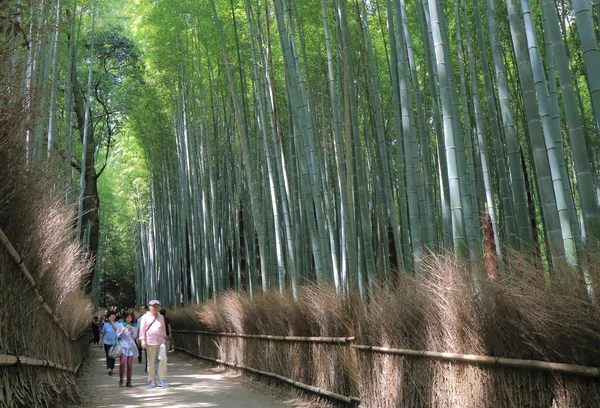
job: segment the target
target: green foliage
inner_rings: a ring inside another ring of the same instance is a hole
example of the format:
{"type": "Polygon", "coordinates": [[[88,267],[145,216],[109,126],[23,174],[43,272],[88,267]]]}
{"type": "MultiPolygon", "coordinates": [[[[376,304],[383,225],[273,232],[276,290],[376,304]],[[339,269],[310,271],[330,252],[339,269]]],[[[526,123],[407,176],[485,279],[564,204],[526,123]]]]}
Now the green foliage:
{"type": "MultiPolygon", "coordinates": [[[[527,117],[511,32],[518,18],[509,23],[506,1],[481,2],[481,18],[476,18],[474,3],[467,1],[389,1],[390,11],[406,2],[406,16],[423,108],[415,122],[417,148],[409,159],[402,151],[405,128],[394,125],[401,108],[393,95],[392,67],[398,64],[391,52],[396,46],[387,33],[394,22],[385,1],[324,1],[333,50],[331,79],[328,73],[321,0],[298,1],[214,0],[216,19],[210,1],[136,0],[117,4],[102,23],[97,35],[97,53],[94,64],[101,97],[114,103],[116,114],[110,123],[118,132],[127,119],[126,133],[146,154],[145,161],[134,164],[148,172],[150,186],[125,193],[140,199],[138,203],[116,192],[136,177],[111,185],[110,200],[140,211],[127,213],[141,224],[115,218],[107,220],[107,231],[116,236],[146,234],[152,238],[153,268],[166,272],[176,285],[188,283],[175,274],[195,270],[201,285],[212,286],[219,273],[210,270],[229,256],[233,269],[237,254],[225,253],[241,243],[232,241],[241,233],[249,243],[259,234],[259,214],[248,199],[251,187],[266,218],[274,211],[269,182],[273,183],[278,200],[287,199],[298,217],[290,228],[307,233],[314,223],[307,221],[311,200],[316,213],[330,211],[332,221],[322,228],[321,244],[329,240],[338,250],[343,244],[340,234],[355,241],[339,253],[368,249],[354,231],[376,230],[377,268],[391,264],[382,227],[406,205],[405,180],[408,166],[430,175],[424,184],[420,179],[412,189],[419,201],[404,217],[399,228],[439,218],[449,196],[446,154],[442,125],[438,118],[453,117],[457,154],[462,166],[475,125],[471,83],[479,84],[478,111],[486,113],[479,124],[486,146],[482,154],[489,157],[490,203],[499,209],[497,245],[513,245],[512,195],[519,195],[523,231],[532,222],[540,225],[540,259],[548,254],[543,240],[550,230],[542,221],[542,202],[535,193],[538,188],[533,162],[527,117]],[[446,76],[437,71],[434,52],[426,56],[425,39],[432,34],[420,13],[433,14],[438,4],[441,21],[446,21],[439,40],[449,70],[446,76]],[[456,20],[464,7],[472,42],[473,74],[459,75],[459,60],[467,61],[465,33],[466,23],[456,20]],[[279,148],[285,172],[272,177],[267,167],[262,125],[266,130],[271,157],[279,148]],[[389,187],[380,186],[383,155],[378,150],[379,142],[390,148],[389,168],[396,174],[389,187]],[[344,134],[341,140],[334,140],[330,83],[338,101],[344,134]],[[348,188],[352,209],[340,208],[339,174],[353,177],[348,188]],[[493,45],[486,14],[496,4],[498,36],[493,45]],[[524,170],[529,176],[530,201],[510,190],[522,185],[520,173],[524,170]],[[381,99],[383,138],[375,139],[379,108],[374,108],[375,97],[381,99]],[[233,204],[239,202],[244,211],[246,230],[240,231],[233,204]],[[387,215],[381,211],[383,193],[393,189],[387,215]],[[294,56],[284,62],[283,43],[293,42],[294,56]],[[342,217],[348,215],[357,224],[341,233],[342,217]],[[342,38],[341,12],[347,20],[349,38],[342,38]],[[283,20],[278,21],[275,6],[289,7],[283,20]],[[452,94],[446,106],[438,102],[444,91],[452,94]],[[252,48],[260,57],[268,53],[268,59],[252,62],[252,48]],[[206,260],[192,259],[195,244],[206,260]],[[343,69],[348,54],[352,62],[349,76],[343,69]],[[459,99],[456,90],[463,80],[465,97],[459,99]],[[306,171],[313,178],[312,191],[307,191],[306,171]],[[491,69],[484,72],[481,59],[486,55],[491,69]],[[369,25],[370,41],[365,42],[363,24],[369,25]],[[217,19],[222,27],[224,48],[220,45],[217,19]],[[241,139],[251,161],[243,160],[241,139]],[[337,149],[346,163],[338,163],[337,149]],[[256,168],[246,174],[243,165],[256,168]],[[463,44],[456,40],[460,28],[463,44]],[[358,160],[364,160],[364,168],[358,168],[358,160]],[[422,204],[430,196],[431,206],[422,204]],[[449,89],[439,88],[443,81],[449,89]],[[520,150],[525,156],[521,165],[520,150]]],[[[594,129],[586,69],[571,7],[560,0],[558,6],[567,46],[571,48],[571,66],[587,130],[594,129]]],[[[475,224],[487,198],[476,187],[482,177],[480,158],[467,160],[468,171],[462,168],[452,189],[455,196],[454,210],[471,204],[475,224]]],[[[543,15],[538,2],[532,1],[533,32],[543,55],[544,47],[543,15]]],[[[314,261],[309,243],[295,243],[305,276],[311,276],[314,261]]],[[[275,253],[274,228],[288,229],[269,222],[269,238],[255,250],[275,253]]],[[[410,259],[417,230],[404,233],[402,249],[410,259]]],[[[402,82],[411,96],[407,112],[418,110],[412,78],[402,82]]],[[[113,239],[112,246],[141,255],[133,240],[127,243],[113,239]]],[[[469,240],[475,248],[482,240],[477,228],[470,224],[469,240]]],[[[447,241],[449,226],[430,234],[447,241]]],[[[598,140],[590,133],[587,142],[593,152],[598,140]]],[[[572,167],[572,153],[566,149],[566,163],[572,167]]],[[[127,259],[123,264],[141,265],[139,261],[127,259]]],[[[527,64],[528,55],[523,54],[520,63],[527,64]]],[[[177,290],[163,283],[164,290],[177,290]]],[[[128,160],[115,150],[118,159],[128,160]]]]}
{"type": "Polygon", "coordinates": [[[101,209],[103,253],[101,292],[101,304],[126,307],[135,305],[135,296],[133,267],[135,259],[136,244],[134,240],[136,225],[136,199],[147,191],[146,180],[148,179],[143,152],[130,131],[125,128],[113,148],[113,153],[105,175],[99,181],[99,188],[102,205],[101,209]]]}

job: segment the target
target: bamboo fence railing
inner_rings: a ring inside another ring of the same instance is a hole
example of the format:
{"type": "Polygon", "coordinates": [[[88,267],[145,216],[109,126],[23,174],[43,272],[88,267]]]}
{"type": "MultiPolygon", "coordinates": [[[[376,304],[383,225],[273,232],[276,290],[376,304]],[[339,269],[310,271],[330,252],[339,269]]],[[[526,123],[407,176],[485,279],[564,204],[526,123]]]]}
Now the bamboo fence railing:
{"type": "MultiPolygon", "coordinates": [[[[232,337],[258,339],[269,341],[306,342],[315,343],[333,343],[342,346],[349,346],[363,352],[369,352],[407,356],[472,364],[546,371],[570,375],[600,378],[600,367],[594,367],[545,361],[518,359],[454,353],[416,350],[353,344],[355,337],[313,337],[291,336],[257,335],[234,333],[223,333],[193,330],[171,330],[175,333],[194,334],[201,336],[232,337]]],[[[231,362],[195,354],[182,348],[176,347],[176,349],[183,351],[195,357],[232,367],[238,368],[268,377],[275,378],[302,389],[330,398],[345,402],[353,406],[358,406],[360,400],[355,397],[350,397],[338,394],[302,383],[276,374],[255,369],[231,362]]]]}
{"type": "Polygon", "coordinates": [[[592,377],[600,377],[600,367],[594,367],[536,360],[530,360],[478,355],[405,349],[353,344],[355,337],[312,337],[290,336],[257,335],[234,333],[222,333],[205,331],[183,330],[171,330],[177,333],[187,333],[214,336],[249,338],[277,341],[328,343],[339,343],[359,350],[387,354],[393,354],[459,362],[470,364],[492,365],[536,370],[557,372],[574,375],[592,377]]]}
{"type": "Polygon", "coordinates": [[[594,367],[561,363],[535,360],[529,360],[508,358],[443,352],[425,351],[406,349],[402,349],[352,344],[351,347],[363,351],[368,351],[380,353],[419,357],[472,364],[491,365],[545,371],[557,372],[565,374],[590,377],[600,377],[600,367],[594,367]]]}
{"type": "Polygon", "coordinates": [[[315,337],[293,336],[260,335],[220,332],[216,332],[192,330],[173,330],[173,332],[184,333],[193,333],[212,336],[233,337],[247,338],[262,339],[276,341],[304,342],[323,343],[347,343],[355,340],[355,337],[315,337]]]}
{"type": "Polygon", "coordinates": [[[84,357],[83,357],[78,365],[74,368],[58,363],[50,361],[43,359],[39,359],[22,356],[0,354],[0,366],[4,366],[19,365],[23,366],[46,367],[55,368],[61,370],[68,371],[76,374],[80,367],[84,357]]]}

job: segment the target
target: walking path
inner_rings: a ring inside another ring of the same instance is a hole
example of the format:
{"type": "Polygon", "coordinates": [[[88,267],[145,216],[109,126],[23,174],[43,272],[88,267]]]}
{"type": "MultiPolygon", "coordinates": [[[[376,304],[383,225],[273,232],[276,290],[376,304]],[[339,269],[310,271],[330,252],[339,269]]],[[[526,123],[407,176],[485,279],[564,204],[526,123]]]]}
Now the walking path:
{"type": "Polygon", "coordinates": [[[186,407],[214,407],[225,408],[230,407],[259,408],[322,407],[322,405],[295,398],[287,401],[278,401],[274,395],[282,394],[280,390],[272,389],[265,385],[240,384],[240,380],[235,381],[228,378],[228,370],[209,366],[195,361],[179,353],[168,354],[168,388],[149,388],[143,362],[140,365],[135,357],[134,362],[132,382],[133,387],[119,387],[119,369],[118,360],[112,377],[107,374],[104,350],[99,348],[90,348],[79,381],[79,386],[84,400],[77,406],[113,408],[162,407],[182,408],[186,407]]]}

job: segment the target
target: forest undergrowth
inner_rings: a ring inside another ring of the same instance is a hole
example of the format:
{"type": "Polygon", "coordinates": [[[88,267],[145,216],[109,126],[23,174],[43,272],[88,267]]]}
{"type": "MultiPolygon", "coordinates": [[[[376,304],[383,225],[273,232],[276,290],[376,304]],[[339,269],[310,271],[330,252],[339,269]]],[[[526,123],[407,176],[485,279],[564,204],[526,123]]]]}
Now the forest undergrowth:
{"type": "MultiPolygon", "coordinates": [[[[600,364],[600,335],[599,304],[587,288],[581,274],[585,271],[588,284],[600,280],[600,263],[594,262],[578,271],[568,268],[557,268],[550,275],[528,256],[516,252],[506,255],[506,268],[493,280],[484,279],[451,256],[433,255],[425,259],[421,273],[401,274],[393,284],[380,285],[369,293],[369,301],[363,302],[355,292],[343,298],[331,286],[306,286],[301,288],[295,301],[290,294],[282,295],[275,291],[257,295],[251,300],[248,294],[229,292],[212,302],[183,309],[172,316],[173,327],[190,330],[202,328],[217,332],[293,336],[356,337],[355,344],[395,348],[557,362],[596,367],[600,364]]],[[[591,407],[600,404],[600,383],[599,379],[524,368],[482,365],[412,356],[385,354],[355,349],[347,345],[270,341],[260,339],[229,337],[207,337],[179,334],[181,347],[198,354],[274,373],[340,394],[359,397],[364,407],[591,407]]]]}

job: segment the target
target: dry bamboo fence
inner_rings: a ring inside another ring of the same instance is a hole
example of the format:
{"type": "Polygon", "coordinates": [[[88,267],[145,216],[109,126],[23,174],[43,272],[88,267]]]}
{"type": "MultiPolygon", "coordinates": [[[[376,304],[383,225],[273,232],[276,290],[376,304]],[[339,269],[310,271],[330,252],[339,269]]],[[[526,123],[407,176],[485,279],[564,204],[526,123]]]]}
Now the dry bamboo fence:
{"type": "MultiPolygon", "coordinates": [[[[2,230],[0,228],[0,241],[13,261],[27,280],[34,291],[36,298],[40,303],[42,307],[52,318],[62,333],[73,343],[78,341],[90,330],[84,330],[80,335],[75,338],[70,335],[60,322],[56,314],[45,301],[37,287],[36,282],[24,263],[24,259],[20,256],[2,230]]],[[[47,367],[69,372],[75,374],[79,371],[87,353],[87,347],[84,352],[79,362],[76,367],[70,367],[63,364],[43,359],[34,358],[23,356],[0,354],[0,366],[12,366],[17,365],[35,367],[47,367]]],[[[92,339],[91,337],[88,342],[92,339]]]]}
{"type": "MultiPolygon", "coordinates": [[[[319,343],[332,343],[350,347],[365,352],[400,355],[469,364],[493,366],[553,372],[567,375],[600,378],[600,367],[594,367],[545,361],[508,358],[466,354],[405,349],[352,344],[356,337],[313,337],[291,336],[257,335],[250,334],[215,332],[195,330],[171,330],[175,333],[194,334],[201,336],[250,338],[272,341],[319,343]]],[[[232,367],[238,368],[268,377],[275,378],[302,389],[355,406],[361,401],[357,398],[345,396],[315,387],[272,373],[219,359],[199,355],[179,347],[175,347],[195,357],[232,367]]]]}
{"type": "Polygon", "coordinates": [[[189,333],[202,335],[261,339],[275,341],[305,342],[314,343],[339,343],[363,351],[369,351],[377,353],[402,355],[473,364],[491,365],[556,372],[573,375],[592,377],[600,377],[600,367],[594,367],[561,363],[535,360],[528,360],[467,354],[428,351],[350,344],[356,337],[312,337],[290,336],[257,335],[234,333],[221,333],[205,331],[183,330],[171,330],[177,333],[189,333]]]}
{"type": "Polygon", "coordinates": [[[0,227],[0,241],[3,245],[15,264],[17,265],[22,273],[30,284],[34,291],[37,299],[41,303],[42,307],[51,317],[63,333],[71,342],[75,342],[81,338],[85,333],[85,331],[75,338],[72,337],[63,326],[54,312],[45,301],[37,287],[35,280],[25,265],[24,260],[15,249],[0,227]]]}

